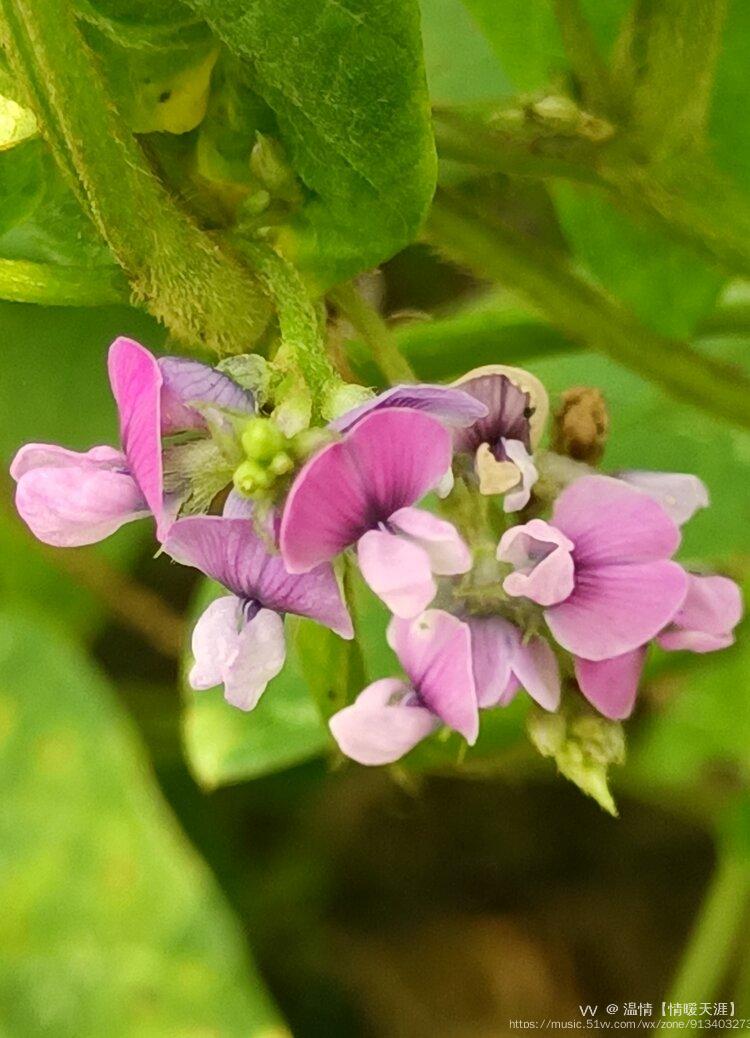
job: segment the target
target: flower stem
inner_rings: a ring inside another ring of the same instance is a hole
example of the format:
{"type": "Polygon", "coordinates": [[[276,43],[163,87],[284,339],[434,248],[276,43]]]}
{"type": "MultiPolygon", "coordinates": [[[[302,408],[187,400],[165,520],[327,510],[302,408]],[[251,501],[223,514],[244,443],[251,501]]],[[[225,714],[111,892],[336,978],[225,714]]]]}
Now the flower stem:
{"type": "Polygon", "coordinates": [[[0,0],[0,26],[3,47],[60,167],[131,282],[133,295],[180,340],[189,345],[201,345],[222,353],[240,352],[255,341],[266,325],[270,308],[259,285],[232,256],[226,253],[184,213],[151,170],[140,147],[111,102],[92,55],[78,29],[70,0],[0,0]]]}
{"type": "Polygon", "coordinates": [[[750,896],[750,861],[747,856],[728,848],[720,856],[677,972],[671,986],[667,1000],[674,1002],[709,1001],[717,992],[718,986],[725,976],[738,938],[743,933],[750,896]]]}
{"type": "Polygon", "coordinates": [[[567,54],[573,71],[583,88],[585,101],[597,112],[607,112],[611,111],[613,92],[607,67],[600,54],[590,26],[583,13],[578,0],[553,0],[553,7],[567,54]]]}
{"type": "Polygon", "coordinates": [[[416,377],[409,363],[401,353],[394,337],[385,320],[363,298],[352,283],[346,283],[339,286],[329,293],[330,298],[368,345],[378,366],[391,384],[416,381],[416,377]]]}
{"type": "Polygon", "coordinates": [[[578,277],[563,255],[552,255],[524,235],[511,229],[491,213],[480,212],[473,202],[455,192],[440,191],[429,217],[426,230],[429,241],[449,257],[482,277],[493,279],[522,293],[534,306],[538,307],[563,334],[613,358],[635,372],[662,385],[671,394],[741,426],[750,427],[750,382],[740,369],[701,354],[688,344],[672,340],[644,326],[630,311],[591,284],[578,277]]]}

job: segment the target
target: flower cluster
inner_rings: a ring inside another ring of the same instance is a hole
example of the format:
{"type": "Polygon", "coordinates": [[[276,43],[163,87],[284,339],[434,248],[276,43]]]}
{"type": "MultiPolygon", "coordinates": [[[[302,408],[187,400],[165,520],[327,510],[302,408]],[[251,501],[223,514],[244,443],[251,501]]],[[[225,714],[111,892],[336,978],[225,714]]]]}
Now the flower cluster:
{"type": "Polygon", "coordinates": [[[341,585],[341,560],[357,566],[364,581],[392,614],[386,635],[404,674],[372,683],[329,721],[342,752],[365,765],[393,762],[442,725],[456,731],[471,745],[478,737],[481,711],[506,706],[522,688],[545,711],[555,712],[575,687],[604,718],[623,719],[632,711],[648,646],[705,653],[730,645],[742,611],[739,588],[725,576],[693,573],[674,560],[682,524],[709,502],[705,486],[692,475],[635,471],[607,475],[540,447],[548,412],[548,397],[540,381],[521,369],[493,365],[470,372],[452,386],[403,385],[368,399],[322,428],[289,436],[259,408],[254,388],[229,372],[180,358],[155,358],[139,344],[119,338],[109,350],[109,375],[120,418],[121,449],[101,445],[81,454],[53,445],[27,444],[12,462],[18,511],[39,539],[57,546],[81,545],[106,537],[125,522],[151,514],[164,552],[221,583],[229,594],[212,602],[194,628],[191,684],[198,690],[222,684],[229,702],[250,710],[285,663],[284,615],[309,617],[347,639],[355,634],[341,585]]]}

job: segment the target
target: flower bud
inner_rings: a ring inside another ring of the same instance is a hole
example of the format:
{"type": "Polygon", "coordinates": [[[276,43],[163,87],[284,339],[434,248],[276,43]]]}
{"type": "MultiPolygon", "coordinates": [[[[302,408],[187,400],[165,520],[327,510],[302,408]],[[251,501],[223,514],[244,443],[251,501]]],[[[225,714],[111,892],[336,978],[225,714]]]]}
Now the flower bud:
{"type": "Polygon", "coordinates": [[[374,392],[369,388],[353,383],[336,382],[326,393],[321,406],[321,414],[325,420],[331,421],[366,402],[374,397],[374,392]]]}
{"type": "Polygon", "coordinates": [[[262,463],[269,463],[285,447],[285,437],[279,428],[272,420],[259,416],[254,416],[248,420],[241,434],[241,442],[247,458],[262,463]]]}
{"type": "Polygon", "coordinates": [[[273,482],[274,476],[255,461],[248,459],[241,463],[233,474],[233,483],[238,492],[245,496],[250,497],[269,488],[273,482]]]}

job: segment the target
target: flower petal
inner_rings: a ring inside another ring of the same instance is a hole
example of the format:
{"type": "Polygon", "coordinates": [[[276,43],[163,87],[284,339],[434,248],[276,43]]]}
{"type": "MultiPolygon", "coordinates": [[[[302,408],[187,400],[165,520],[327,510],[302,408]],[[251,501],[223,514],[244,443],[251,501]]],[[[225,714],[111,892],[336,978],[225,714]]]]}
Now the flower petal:
{"type": "Polygon", "coordinates": [[[575,671],[579,686],[583,694],[596,709],[606,717],[613,720],[620,720],[629,717],[634,707],[646,652],[645,646],[622,655],[597,662],[579,658],[575,658],[575,671]]]}
{"type": "Polygon", "coordinates": [[[519,440],[503,439],[503,447],[508,459],[515,464],[520,473],[520,485],[505,495],[503,504],[504,512],[511,513],[520,510],[526,506],[530,500],[532,488],[538,480],[538,471],[523,443],[519,440]]]}
{"type": "Polygon", "coordinates": [[[228,493],[221,515],[225,518],[238,519],[252,519],[254,511],[254,502],[250,499],[241,494],[237,490],[233,489],[228,493]]]}
{"type": "Polygon", "coordinates": [[[37,538],[45,543],[60,547],[71,547],[94,543],[109,536],[125,523],[150,514],[138,486],[126,469],[125,457],[108,447],[98,447],[81,454],[51,445],[32,444],[20,449],[11,467],[11,474],[18,480],[15,501],[18,512],[37,538]]]}
{"type": "Polygon", "coordinates": [[[740,620],[743,612],[742,597],[738,585],[728,578],[716,575],[708,576],[688,575],[688,591],[682,606],[675,615],[669,628],[660,634],[657,640],[662,647],[668,650],[686,649],[697,652],[707,652],[727,647],[734,642],[733,630],[740,620]]]}
{"type": "Polygon", "coordinates": [[[618,478],[639,489],[657,501],[678,525],[683,525],[700,509],[709,506],[709,495],[705,484],[696,476],[692,474],[659,472],[640,470],[627,470],[619,473],[618,478]]]}
{"type": "Polygon", "coordinates": [[[472,560],[470,551],[454,526],[448,521],[441,519],[422,509],[408,507],[399,510],[392,515],[388,525],[410,541],[418,545],[427,553],[432,572],[438,575],[455,575],[465,573],[471,568],[472,560]]]}
{"type": "Polygon", "coordinates": [[[364,765],[383,765],[397,760],[439,727],[440,721],[425,707],[404,703],[411,690],[400,679],[386,678],[375,682],[366,688],[353,704],[334,714],[329,721],[330,729],[343,754],[364,765]]]}
{"type": "Polygon", "coordinates": [[[342,441],[330,445],[306,463],[296,478],[285,505],[280,532],[281,551],[290,572],[305,572],[320,563],[331,559],[401,508],[413,504],[439,483],[451,463],[451,436],[437,420],[413,410],[385,409],[369,413],[347,433],[342,441]]]}
{"type": "Polygon", "coordinates": [[[604,476],[595,475],[583,477],[568,485],[558,497],[554,507],[551,523],[565,533],[575,544],[574,558],[577,565],[596,566],[609,563],[646,562],[669,558],[680,543],[680,533],[676,524],[653,498],[619,480],[604,476]]]}
{"type": "Polygon", "coordinates": [[[242,604],[236,596],[230,595],[218,598],[209,604],[198,620],[193,630],[191,645],[194,662],[188,677],[189,685],[196,690],[205,690],[224,683],[226,672],[236,658],[238,650],[239,629],[242,622],[242,604]]]}
{"type": "Polygon", "coordinates": [[[351,621],[331,566],[323,565],[304,575],[293,575],[288,572],[280,555],[270,553],[266,544],[247,519],[231,519],[215,516],[197,516],[177,520],[172,526],[164,543],[164,550],[177,561],[194,567],[225,586],[241,599],[258,601],[261,605],[279,612],[288,612],[311,618],[347,638],[354,637],[351,621]]]}
{"type": "Polygon", "coordinates": [[[665,561],[643,564],[609,565],[577,572],[575,589],[567,600],[548,608],[545,612],[547,623],[558,643],[574,654],[589,660],[599,661],[627,653],[645,644],[658,634],[673,618],[684,600],[687,589],[687,575],[677,563],[665,561]]]}
{"type": "Polygon", "coordinates": [[[466,621],[470,629],[473,669],[478,705],[481,709],[499,705],[507,691],[511,678],[511,661],[521,641],[521,632],[517,627],[501,617],[471,617],[466,621]]]}
{"type": "Polygon", "coordinates": [[[526,597],[546,607],[565,600],[573,592],[574,580],[573,543],[555,527],[540,519],[534,519],[525,524],[512,527],[504,533],[498,545],[497,556],[499,561],[511,563],[516,569],[504,579],[503,587],[507,594],[516,597],[526,597]]]}
{"type": "Polygon", "coordinates": [[[286,651],[283,619],[274,610],[262,609],[242,627],[238,636],[236,656],[224,673],[225,699],[239,709],[250,711],[256,706],[268,683],[283,669],[286,651]]]}
{"type": "Polygon", "coordinates": [[[396,653],[421,701],[447,725],[462,734],[470,744],[474,743],[478,734],[478,703],[472,667],[471,636],[468,626],[447,612],[440,610],[428,610],[416,619],[406,620],[394,617],[389,625],[387,635],[389,643],[396,653]]]}
{"type": "Polygon", "coordinates": [[[169,356],[158,359],[157,363],[163,379],[161,394],[161,433],[167,435],[181,430],[205,426],[205,422],[201,414],[189,405],[193,403],[213,404],[218,407],[253,414],[256,408],[252,393],[243,389],[227,375],[210,366],[188,358],[169,356]]]}
{"type": "Polygon", "coordinates": [[[352,427],[370,412],[384,408],[403,408],[417,410],[433,416],[449,426],[458,427],[468,426],[488,413],[485,405],[468,394],[456,389],[438,385],[416,384],[395,386],[345,413],[328,424],[341,433],[352,427]]]}
{"type": "Polygon", "coordinates": [[[171,519],[164,509],[161,440],[161,412],[160,395],[163,380],[157,361],[149,351],[135,341],[120,337],[109,347],[108,366],[111,386],[119,411],[121,440],[129,468],[157,522],[157,536],[162,540],[171,519]]]}
{"type": "Polygon", "coordinates": [[[455,434],[455,449],[460,452],[473,453],[485,441],[494,447],[502,437],[520,440],[530,451],[537,446],[548,417],[549,401],[546,389],[536,377],[523,369],[502,365],[487,365],[472,370],[453,384],[488,406],[487,417],[474,424],[470,429],[455,434]]]}
{"type": "Polygon", "coordinates": [[[429,556],[423,548],[389,532],[371,529],[360,538],[357,547],[358,562],[363,578],[394,615],[404,618],[414,617],[421,613],[434,598],[437,588],[431,572],[429,556]]]}
{"type": "Polygon", "coordinates": [[[534,636],[526,643],[520,640],[512,662],[512,670],[514,675],[529,695],[543,708],[550,711],[556,710],[560,704],[561,690],[559,667],[556,656],[545,638],[534,636]]]}

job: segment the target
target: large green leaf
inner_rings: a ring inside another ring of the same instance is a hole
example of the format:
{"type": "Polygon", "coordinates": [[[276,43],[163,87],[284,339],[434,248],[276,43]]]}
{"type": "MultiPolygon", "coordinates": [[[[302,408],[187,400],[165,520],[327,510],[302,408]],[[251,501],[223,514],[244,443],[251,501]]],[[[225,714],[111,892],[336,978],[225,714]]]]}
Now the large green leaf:
{"type": "Polygon", "coordinates": [[[48,627],[6,612],[2,617],[0,645],[3,691],[0,703],[0,776],[2,783],[0,885],[0,1013],[3,1033],[19,1038],[128,1038],[215,1035],[242,1038],[280,1038],[286,1033],[248,960],[240,931],[206,869],[189,848],[152,783],[135,736],[106,683],[78,651],[48,627]]]}
{"type": "Polygon", "coordinates": [[[280,238],[282,249],[321,288],[383,261],[414,238],[434,189],[435,166],[416,0],[345,0],[339,3],[312,0],[189,0],[189,6],[203,17],[246,66],[256,90],[276,113],[279,133],[295,171],[310,193],[299,216],[280,238]]]}
{"type": "MultiPolygon", "coordinates": [[[[259,704],[252,712],[246,713],[228,704],[219,688],[197,693],[186,687],[186,701],[183,730],[187,757],[196,777],[207,789],[249,779],[294,765],[319,754],[329,745],[329,737],[303,674],[295,641],[289,629],[293,622],[287,619],[287,659],[284,669],[268,686],[259,704]]],[[[190,613],[196,619],[211,600],[226,592],[213,582],[203,581],[190,613]]],[[[189,654],[185,664],[185,673],[193,661],[189,654]]]]}
{"type": "MultiPolygon", "coordinates": [[[[76,450],[103,443],[117,444],[117,415],[106,374],[106,349],[117,334],[128,334],[152,347],[161,344],[164,333],[146,316],[127,308],[49,310],[38,307],[4,303],[0,305],[0,339],[3,343],[4,378],[0,382],[0,458],[6,469],[14,452],[25,442],[53,442],[76,450]]],[[[97,601],[54,565],[49,552],[43,552],[21,524],[8,513],[9,504],[0,511],[0,551],[4,560],[0,573],[0,587],[5,601],[30,603],[48,613],[58,623],[91,633],[106,619],[97,601]]],[[[123,567],[141,551],[153,533],[147,521],[131,524],[91,551],[92,561],[99,552],[111,563],[123,567]]]]}

